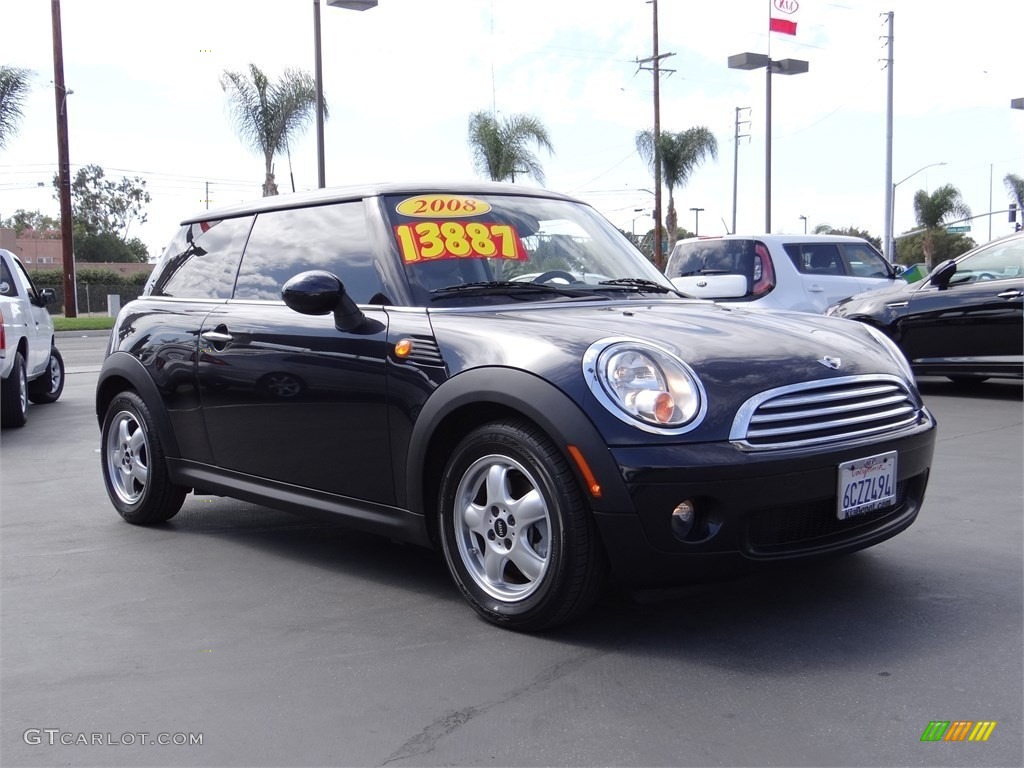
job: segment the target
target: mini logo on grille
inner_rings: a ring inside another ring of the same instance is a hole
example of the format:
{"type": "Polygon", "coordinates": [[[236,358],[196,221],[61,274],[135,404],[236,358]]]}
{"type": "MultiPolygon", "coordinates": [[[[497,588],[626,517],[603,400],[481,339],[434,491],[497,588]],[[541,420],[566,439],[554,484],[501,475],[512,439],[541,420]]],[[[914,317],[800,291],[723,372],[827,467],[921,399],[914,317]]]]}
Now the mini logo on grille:
{"type": "Polygon", "coordinates": [[[841,358],[826,355],[821,359],[816,362],[830,369],[836,370],[840,368],[842,363],[841,358]]]}

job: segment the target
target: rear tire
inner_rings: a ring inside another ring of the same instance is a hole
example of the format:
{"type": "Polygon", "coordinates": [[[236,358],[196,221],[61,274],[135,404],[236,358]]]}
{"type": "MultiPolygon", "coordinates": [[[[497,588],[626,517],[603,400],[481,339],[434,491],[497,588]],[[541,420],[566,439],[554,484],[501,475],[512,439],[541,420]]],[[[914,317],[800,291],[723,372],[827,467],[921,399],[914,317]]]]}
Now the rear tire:
{"type": "Polygon", "coordinates": [[[574,619],[588,609],[600,595],[608,565],[592,519],[571,469],[552,441],[535,426],[515,418],[480,426],[465,437],[455,449],[445,471],[440,494],[440,526],[444,555],[449,571],[466,600],[482,617],[499,626],[524,631],[542,630],[574,619]]]}
{"type": "Polygon", "coordinates": [[[108,405],[102,428],[101,447],[101,461],[105,487],[113,504],[121,516],[129,523],[140,525],[153,525],[169,520],[180,510],[188,489],[173,484],[170,479],[162,444],[147,406],[140,396],[131,391],[125,391],[114,397],[108,405]]]}
{"type": "Polygon", "coordinates": [[[6,428],[15,428],[24,426],[27,420],[28,388],[24,359],[21,352],[15,352],[12,369],[7,379],[0,384],[0,424],[6,428]]]}
{"type": "Polygon", "coordinates": [[[52,403],[59,399],[64,386],[65,376],[64,362],[60,353],[55,346],[51,346],[50,355],[45,374],[28,384],[28,396],[33,404],[45,404],[52,403]]]}

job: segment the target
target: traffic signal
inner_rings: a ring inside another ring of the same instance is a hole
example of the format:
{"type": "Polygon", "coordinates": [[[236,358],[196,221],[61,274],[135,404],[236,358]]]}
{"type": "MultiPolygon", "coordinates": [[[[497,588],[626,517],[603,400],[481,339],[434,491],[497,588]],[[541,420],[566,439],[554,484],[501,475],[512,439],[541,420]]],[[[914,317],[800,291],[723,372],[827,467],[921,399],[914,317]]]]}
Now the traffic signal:
{"type": "MultiPolygon", "coordinates": [[[[1014,231],[1021,231],[1022,224],[1016,221],[1018,207],[1016,203],[1010,203],[1008,213],[1008,221],[1015,224],[1014,231]]],[[[1024,215],[1022,215],[1022,219],[1024,219],[1024,215]]]]}

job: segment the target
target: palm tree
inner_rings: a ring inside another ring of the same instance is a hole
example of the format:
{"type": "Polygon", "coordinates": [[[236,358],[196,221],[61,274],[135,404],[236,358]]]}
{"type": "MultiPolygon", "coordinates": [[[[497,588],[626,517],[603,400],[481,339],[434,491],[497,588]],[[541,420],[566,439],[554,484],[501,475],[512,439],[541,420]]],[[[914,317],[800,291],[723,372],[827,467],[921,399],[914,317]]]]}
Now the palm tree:
{"type": "MultiPolygon", "coordinates": [[[[662,169],[662,177],[669,194],[669,201],[665,224],[668,239],[667,249],[670,253],[676,241],[677,223],[677,215],[674,202],[674,189],[685,185],[694,171],[709,156],[716,161],[718,156],[718,143],[712,132],[704,126],[697,126],[678,133],[674,133],[662,131],[658,146],[662,169]]],[[[637,151],[653,171],[655,159],[654,131],[640,131],[636,136],[637,151]]]]}
{"type": "Polygon", "coordinates": [[[1007,189],[1011,199],[1016,205],[1017,212],[1024,212],[1024,178],[1016,174],[1010,173],[1004,177],[1004,183],[1007,189]]]}
{"type": "Polygon", "coordinates": [[[941,229],[947,218],[963,219],[972,216],[969,207],[963,202],[960,191],[952,185],[947,184],[940,187],[930,194],[923,190],[916,191],[913,202],[917,224],[926,229],[922,244],[927,270],[933,267],[934,239],[935,232],[941,229]]]}
{"type": "Polygon", "coordinates": [[[0,65],[0,149],[5,148],[7,141],[14,134],[23,115],[22,109],[26,95],[30,89],[32,70],[5,65],[0,65]]]}
{"type": "Polygon", "coordinates": [[[517,173],[533,177],[540,185],[544,183],[543,167],[529,145],[536,144],[538,149],[546,149],[550,155],[554,153],[547,130],[537,117],[526,114],[511,115],[500,120],[488,112],[476,112],[470,116],[468,138],[476,170],[494,181],[511,180],[514,184],[517,173]]]}
{"type": "MultiPolygon", "coordinates": [[[[288,149],[295,136],[308,126],[314,114],[316,102],[315,82],[308,73],[295,69],[286,69],[279,80],[273,82],[254,64],[250,64],[248,74],[225,70],[220,79],[222,89],[228,93],[229,108],[240,138],[254,150],[264,154],[266,175],[263,190],[264,197],[278,194],[278,187],[275,181],[273,161],[275,155],[288,149]]],[[[327,115],[326,103],[323,111],[327,115]]]]}

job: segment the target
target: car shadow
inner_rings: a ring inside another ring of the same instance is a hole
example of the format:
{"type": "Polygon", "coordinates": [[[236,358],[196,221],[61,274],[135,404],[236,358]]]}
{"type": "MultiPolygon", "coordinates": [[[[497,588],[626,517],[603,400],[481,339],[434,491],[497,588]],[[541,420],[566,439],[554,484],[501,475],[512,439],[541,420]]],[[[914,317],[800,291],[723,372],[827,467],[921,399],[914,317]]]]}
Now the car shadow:
{"type": "Polygon", "coordinates": [[[919,391],[926,396],[933,395],[953,397],[1013,401],[1024,401],[1024,383],[1020,380],[998,379],[991,379],[981,382],[955,382],[943,377],[918,377],[917,384],[919,391]]]}
{"type": "MultiPolygon", "coordinates": [[[[950,575],[944,564],[919,559],[909,564],[895,550],[882,547],[819,563],[771,569],[750,576],[671,589],[638,591],[612,586],[589,612],[572,623],[534,635],[540,640],[616,655],[653,655],[734,670],[786,675],[840,667],[874,665],[876,675],[889,676],[900,658],[929,653],[946,645],[940,630],[951,621],[972,627],[978,642],[999,632],[998,612],[960,592],[971,589],[950,575]]],[[[422,600],[425,612],[471,612],[451,581],[440,553],[247,503],[213,497],[191,497],[180,514],[162,528],[178,533],[224,537],[225,542],[349,578],[406,591],[422,600]]],[[[483,619],[478,619],[483,633],[491,629],[483,619]]]]}

